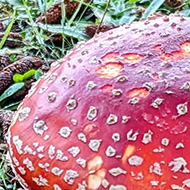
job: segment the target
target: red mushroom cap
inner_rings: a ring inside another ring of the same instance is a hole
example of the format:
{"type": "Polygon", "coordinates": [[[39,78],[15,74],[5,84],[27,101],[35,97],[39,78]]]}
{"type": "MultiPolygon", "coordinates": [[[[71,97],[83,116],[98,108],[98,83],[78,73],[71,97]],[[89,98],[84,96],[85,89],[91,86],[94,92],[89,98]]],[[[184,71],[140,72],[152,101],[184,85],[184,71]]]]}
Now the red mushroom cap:
{"type": "Polygon", "coordinates": [[[153,17],[148,20],[122,26],[97,36],[85,43],[80,44],[71,51],[60,61],[53,64],[51,70],[34,85],[14,116],[9,133],[9,150],[14,169],[23,186],[30,190],[102,190],[106,189],[113,190],[154,190],[186,190],[190,188],[190,83],[190,18],[183,18],[179,16],[172,16],[168,17],[153,17]]]}

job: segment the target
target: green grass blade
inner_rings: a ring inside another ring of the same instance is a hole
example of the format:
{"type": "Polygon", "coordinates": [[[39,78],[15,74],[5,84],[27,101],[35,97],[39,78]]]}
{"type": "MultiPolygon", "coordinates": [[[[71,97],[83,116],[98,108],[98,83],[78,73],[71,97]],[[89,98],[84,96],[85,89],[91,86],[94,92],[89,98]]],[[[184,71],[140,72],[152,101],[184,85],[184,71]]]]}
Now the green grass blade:
{"type": "Polygon", "coordinates": [[[77,8],[72,16],[68,22],[67,26],[69,27],[73,22],[75,19],[80,10],[83,3],[83,0],[80,0],[79,4],[78,4],[77,8]]]}
{"type": "MultiPolygon", "coordinates": [[[[21,6],[22,6],[22,0],[7,0],[2,2],[6,3],[5,2],[14,6],[18,6],[16,7],[21,6]]],[[[1,2],[1,0],[0,0],[0,4],[1,2]]]]}
{"type": "Polygon", "coordinates": [[[64,26],[64,29],[62,25],[56,24],[58,25],[55,25],[51,24],[53,25],[48,24],[38,23],[38,26],[42,29],[52,33],[63,34],[66,36],[74,38],[80,40],[88,40],[89,37],[88,36],[83,30],[85,29],[80,27],[74,26],[69,26],[71,27],[64,26]]]}
{"type": "Polygon", "coordinates": [[[27,14],[31,25],[36,35],[36,39],[37,39],[39,44],[42,45],[44,44],[44,42],[41,37],[39,32],[38,31],[37,27],[35,26],[35,22],[34,22],[31,14],[28,6],[25,0],[22,0],[23,4],[25,8],[26,14],[27,14]]]}
{"type": "Polygon", "coordinates": [[[22,101],[16,101],[18,102],[9,103],[8,105],[4,106],[3,107],[4,110],[8,110],[15,111],[21,102],[22,101]]]}
{"type": "Polygon", "coordinates": [[[165,1],[166,0],[153,0],[142,16],[141,19],[141,20],[144,19],[148,18],[149,16],[155,13],[158,9],[165,1]]]}
{"type": "Polygon", "coordinates": [[[11,96],[23,87],[24,87],[24,83],[22,82],[20,83],[16,83],[12,85],[7,89],[6,89],[0,97],[0,102],[1,102],[7,98],[11,96]]]}
{"type": "Polygon", "coordinates": [[[13,13],[13,15],[11,21],[8,26],[2,39],[0,43],[0,48],[1,50],[3,46],[6,41],[11,30],[15,20],[16,14],[16,8],[13,13]]]}
{"type": "Polygon", "coordinates": [[[38,6],[41,12],[45,11],[44,10],[44,2],[43,4],[42,0],[37,0],[38,6]]]}

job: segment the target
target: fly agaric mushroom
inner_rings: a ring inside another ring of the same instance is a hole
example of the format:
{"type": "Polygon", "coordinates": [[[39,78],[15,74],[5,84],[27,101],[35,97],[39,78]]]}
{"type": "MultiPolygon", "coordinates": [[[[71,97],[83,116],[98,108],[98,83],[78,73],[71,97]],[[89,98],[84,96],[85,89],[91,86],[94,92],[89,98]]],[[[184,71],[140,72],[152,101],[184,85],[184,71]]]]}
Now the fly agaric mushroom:
{"type": "Polygon", "coordinates": [[[190,188],[190,111],[190,37],[189,33],[190,19],[172,15],[168,17],[153,17],[148,20],[122,26],[96,36],[87,42],[80,44],[71,51],[61,60],[52,64],[51,70],[46,74],[34,85],[14,116],[9,132],[9,150],[14,169],[21,183],[25,189],[34,190],[108,190],[140,190],[144,189],[149,190],[155,189],[164,190],[186,190],[190,188]]]}

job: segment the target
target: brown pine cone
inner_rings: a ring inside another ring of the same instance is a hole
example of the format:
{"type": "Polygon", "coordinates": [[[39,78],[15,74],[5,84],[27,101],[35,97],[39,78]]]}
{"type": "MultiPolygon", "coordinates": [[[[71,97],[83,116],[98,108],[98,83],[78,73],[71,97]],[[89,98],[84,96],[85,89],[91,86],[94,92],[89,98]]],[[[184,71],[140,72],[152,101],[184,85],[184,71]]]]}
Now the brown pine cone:
{"type": "Polygon", "coordinates": [[[43,62],[40,58],[36,57],[27,56],[27,57],[22,58],[8,66],[3,69],[2,72],[6,72],[4,71],[11,73],[15,73],[13,74],[17,73],[21,74],[24,73],[33,68],[36,69],[40,67],[43,63],[43,62]]]}
{"type": "Polygon", "coordinates": [[[183,3],[183,1],[181,0],[165,0],[165,3],[172,8],[181,8],[181,7],[183,3]]]}
{"type": "MultiPolygon", "coordinates": [[[[12,27],[10,32],[15,33],[21,32],[22,30],[19,26],[17,22],[15,22],[12,27]]],[[[0,20],[0,32],[5,32],[6,28],[8,27],[9,22],[5,24],[3,24],[0,20]]]]}
{"type": "Polygon", "coordinates": [[[53,43],[53,44],[60,47],[61,45],[62,47],[62,42],[63,38],[61,34],[52,34],[46,42],[49,44],[51,44],[52,41],[53,43]]]}
{"type": "Polygon", "coordinates": [[[0,127],[3,132],[3,136],[6,134],[11,122],[14,112],[9,110],[0,110],[0,127]]]}
{"type": "Polygon", "coordinates": [[[94,33],[105,32],[114,28],[116,28],[119,26],[109,25],[104,25],[100,26],[100,28],[98,24],[92,24],[94,25],[90,25],[85,28],[86,34],[90,36],[91,37],[92,37],[96,34],[94,33]],[[96,30],[98,30],[98,26],[99,27],[99,31],[96,30]]]}
{"type": "Polygon", "coordinates": [[[31,69],[37,69],[42,66],[43,62],[44,63],[40,58],[35,57],[31,57],[27,56],[29,57],[25,57],[9,65],[2,70],[1,69],[0,76],[0,94],[2,94],[4,90],[10,86],[13,82],[12,78],[15,73],[23,74],[24,73],[31,69]]]}
{"type": "MultiPolygon", "coordinates": [[[[22,40],[23,42],[23,40],[22,36],[20,34],[12,32],[10,32],[6,41],[4,45],[5,46],[13,48],[22,46],[23,44],[22,40]]],[[[0,42],[3,37],[4,35],[4,32],[0,32],[0,42]]]]}
{"type": "MultiPolygon", "coordinates": [[[[57,3],[52,7],[46,11],[47,12],[41,14],[37,19],[36,22],[39,22],[51,24],[57,24],[61,22],[62,13],[61,6],[61,2],[60,2],[58,3],[57,3]]],[[[77,7],[79,3],[77,2],[75,2],[71,0],[64,0],[66,16],[67,18],[71,17],[77,8],[77,7]]],[[[82,11],[83,10],[85,6],[82,6],[80,11],[82,11]]],[[[90,0],[84,0],[84,2],[90,2],[90,0]]]]}
{"type": "Polygon", "coordinates": [[[66,15],[67,17],[71,17],[77,8],[78,7],[78,3],[71,0],[64,0],[65,5],[66,15]]]}
{"type": "Polygon", "coordinates": [[[11,65],[11,62],[9,58],[10,57],[4,54],[0,54],[0,71],[5,67],[9,65],[10,63],[11,65]]]}
{"type": "Polygon", "coordinates": [[[44,13],[43,13],[37,18],[36,22],[39,22],[51,24],[56,24],[60,23],[61,17],[61,3],[56,3],[54,6],[49,9],[44,13]]]}

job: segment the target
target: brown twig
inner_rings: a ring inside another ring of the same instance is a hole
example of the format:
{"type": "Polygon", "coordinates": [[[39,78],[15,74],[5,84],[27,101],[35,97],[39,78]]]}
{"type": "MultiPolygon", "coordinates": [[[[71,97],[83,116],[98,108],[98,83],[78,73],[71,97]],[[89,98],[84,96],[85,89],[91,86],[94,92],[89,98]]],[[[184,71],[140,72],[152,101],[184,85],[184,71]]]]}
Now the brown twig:
{"type": "Polygon", "coordinates": [[[99,25],[98,26],[98,27],[95,34],[98,33],[99,33],[101,27],[103,23],[103,21],[108,10],[109,6],[111,2],[111,0],[108,0],[108,2],[105,9],[104,13],[99,25]]]}

